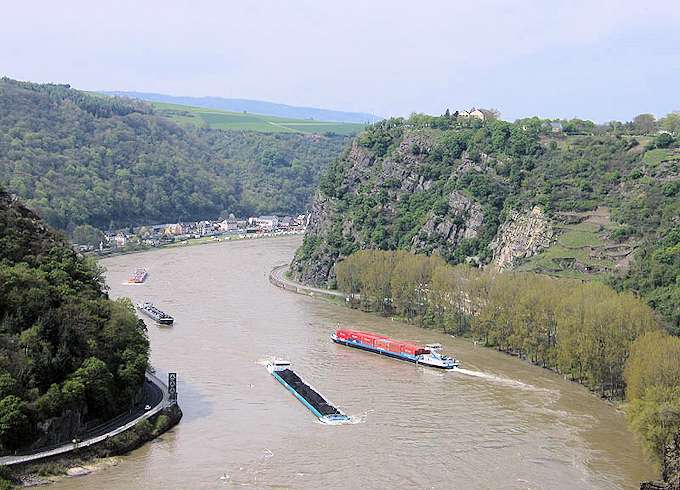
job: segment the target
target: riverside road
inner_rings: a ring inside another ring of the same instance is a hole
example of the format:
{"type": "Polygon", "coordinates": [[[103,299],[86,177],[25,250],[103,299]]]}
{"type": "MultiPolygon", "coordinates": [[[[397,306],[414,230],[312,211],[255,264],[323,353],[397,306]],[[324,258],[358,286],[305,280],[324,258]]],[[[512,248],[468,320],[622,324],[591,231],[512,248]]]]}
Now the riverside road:
{"type": "Polygon", "coordinates": [[[119,416],[91,429],[79,436],[76,444],[71,442],[40,448],[33,452],[0,457],[0,465],[11,465],[33,461],[52,456],[65,453],[70,451],[95,444],[124,431],[130,428],[140,421],[157,413],[169,404],[167,389],[164,382],[148,372],[143,387],[143,397],[131,410],[119,416]]]}

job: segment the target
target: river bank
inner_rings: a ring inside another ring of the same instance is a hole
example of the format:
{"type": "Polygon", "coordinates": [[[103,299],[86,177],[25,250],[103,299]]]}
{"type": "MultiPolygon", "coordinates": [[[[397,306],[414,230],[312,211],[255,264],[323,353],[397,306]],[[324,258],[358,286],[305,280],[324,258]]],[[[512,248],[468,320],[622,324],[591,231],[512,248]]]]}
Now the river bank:
{"type": "Polygon", "coordinates": [[[135,254],[157,250],[169,249],[181,247],[181,248],[194,246],[220,243],[225,242],[233,242],[247,240],[254,240],[278,238],[289,238],[292,236],[301,236],[305,233],[304,232],[281,232],[233,235],[218,237],[209,237],[191,238],[175,242],[154,246],[149,245],[130,248],[101,253],[102,252],[89,252],[84,254],[96,258],[96,260],[101,260],[118,256],[135,254]]]}

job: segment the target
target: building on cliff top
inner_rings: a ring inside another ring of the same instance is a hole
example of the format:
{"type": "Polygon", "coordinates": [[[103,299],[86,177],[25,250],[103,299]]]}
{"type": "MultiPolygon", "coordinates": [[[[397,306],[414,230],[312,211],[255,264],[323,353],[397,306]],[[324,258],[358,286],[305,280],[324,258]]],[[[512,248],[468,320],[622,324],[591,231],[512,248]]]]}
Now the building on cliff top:
{"type": "Polygon", "coordinates": [[[467,110],[463,110],[457,111],[457,116],[460,117],[473,117],[483,121],[485,119],[485,115],[481,110],[473,108],[468,111],[467,110]]]}

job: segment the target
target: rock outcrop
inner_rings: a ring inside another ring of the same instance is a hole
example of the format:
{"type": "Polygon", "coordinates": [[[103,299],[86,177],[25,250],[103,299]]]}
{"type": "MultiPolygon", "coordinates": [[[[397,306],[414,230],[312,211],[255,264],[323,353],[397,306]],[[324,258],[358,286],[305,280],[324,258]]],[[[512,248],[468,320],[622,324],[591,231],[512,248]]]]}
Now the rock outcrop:
{"type": "Polygon", "coordinates": [[[492,265],[498,270],[513,268],[521,259],[531,257],[550,246],[554,233],[552,225],[539,206],[525,212],[514,211],[506,221],[500,226],[496,237],[490,244],[493,254],[492,265]]]}
{"type": "Polygon", "coordinates": [[[482,227],[484,220],[481,206],[458,191],[454,191],[449,195],[448,206],[448,212],[442,216],[431,212],[427,221],[423,226],[418,234],[413,237],[411,250],[415,252],[427,251],[430,243],[446,243],[454,247],[463,239],[471,239],[477,237],[482,227]]]}
{"type": "Polygon", "coordinates": [[[680,432],[665,446],[664,457],[662,464],[662,481],[646,481],[641,483],[640,490],[680,490],[680,432]]]}
{"type": "Polygon", "coordinates": [[[460,158],[434,168],[430,155],[435,144],[433,130],[406,128],[392,143],[389,150],[384,155],[361,144],[361,138],[355,140],[345,157],[332,170],[332,186],[322,185],[313,202],[310,221],[304,243],[297,254],[291,269],[294,279],[307,284],[323,287],[334,285],[334,265],[342,257],[360,249],[370,248],[393,249],[408,249],[416,253],[435,253],[447,258],[453,257],[461,242],[478,239],[486,226],[483,207],[470,193],[454,185],[459,176],[469,172],[491,172],[488,156],[480,157],[482,163],[476,163],[464,152],[460,158]]]}

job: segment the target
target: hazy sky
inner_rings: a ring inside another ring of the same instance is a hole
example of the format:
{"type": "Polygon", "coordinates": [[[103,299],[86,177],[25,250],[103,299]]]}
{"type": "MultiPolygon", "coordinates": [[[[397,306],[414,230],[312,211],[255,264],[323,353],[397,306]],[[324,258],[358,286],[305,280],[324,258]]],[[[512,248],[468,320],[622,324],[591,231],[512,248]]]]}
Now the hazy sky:
{"type": "Polygon", "coordinates": [[[438,114],[448,108],[475,106],[499,109],[506,120],[535,114],[544,117],[582,117],[596,120],[627,119],[643,111],[661,115],[680,108],[680,0],[654,1],[543,0],[539,1],[453,0],[367,0],[149,1],[6,1],[0,11],[0,74],[21,80],[69,83],[78,89],[132,90],[196,96],[206,95],[267,100],[291,104],[370,112],[385,116],[424,112],[438,114]]]}

